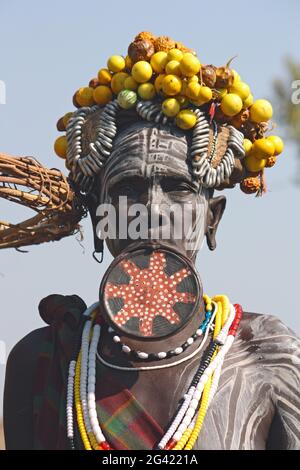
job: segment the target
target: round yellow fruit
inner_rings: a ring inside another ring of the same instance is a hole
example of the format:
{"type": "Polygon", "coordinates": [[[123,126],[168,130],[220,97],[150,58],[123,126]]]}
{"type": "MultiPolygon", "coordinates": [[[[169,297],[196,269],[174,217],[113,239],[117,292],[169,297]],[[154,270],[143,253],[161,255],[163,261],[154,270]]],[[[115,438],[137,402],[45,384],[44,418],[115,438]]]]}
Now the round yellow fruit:
{"type": "Polygon", "coordinates": [[[56,154],[61,158],[66,158],[67,150],[67,140],[66,136],[62,136],[57,138],[54,144],[54,149],[56,154]]]}
{"type": "Polygon", "coordinates": [[[174,74],[180,76],[181,74],[180,66],[180,62],[175,60],[170,60],[166,65],[165,70],[167,74],[174,74]]]}
{"type": "Polygon", "coordinates": [[[174,117],[179,113],[180,109],[180,105],[176,98],[168,98],[164,100],[162,104],[162,111],[166,116],[170,117],[174,117]]]}
{"type": "Polygon", "coordinates": [[[101,85],[94,89],[93,97],[95,102],[100,105],[105,105],[112,100],[112,92],[109,86],[101,85]]]}
{"type": "Polygon", "coordinates": [[[136,91],[138,87],[138,84],[135,79],[131,76],[130,76],[126,78],[124,82],[124,89],[133,90],[131,91],[136,91]]]}
{"type": "Polygon", "coordinates": [[[267,139],[271,141],[274,145],[274,156],[276,156],[283,152],[284,146],[284,144],[281,138],[277,136],[272,135],[267,137],[267,139]]]}
{"type": "Polygon", "coordinates": [[[176,117],[176,125],[182,129],[187,130],[192,128],[196,125],[197,118],[194,112],[188,109],[184,109],[179,112],[176,117]]]}
{"type": "Polygon", "coordinates": [[[111,88],[114,93],[117,94],[122,90],[124,89],[124,84],[125,80],[129,77],[129,74],[125,72],[118,72],[113,75],[111,83],[111,88]]]}
{"type": "Polygon", "coordinates": [[[103,68],[99,70],[98,75],[99,84],[102,85],[109,85],[111,81],[112,77],[111,73],[110,72],[107,68],[103,68]]]}
{"type": "Polygon", "coordinates": [[[79,106],[90,106],[94,104],[93,93],[94,89],[90,87],[81,87],[76,93],[75,99],[79,106]]]}
{"type": "Polygon", "coordinates": [[[151,83],[145,83],[138,86],[138,95],[144,100],[152,100],[156,94],[156,91],[154,85],[151,83]]]}
{"type": "Polygon", "coordinates": [[[132,72],[131,72],[134,79],[139,83],[144,83],[148,81],[149,81],[152,76],[153,71],[151,65],[146,61],[139,61],[134,64],[132,68],[132,72]]]}
{"type": "Polygon", "coordinates": [[[165,69],[165,67],[168,61],[168,57],[167,53],[163,51],[159,51],[152,55],[152,56],[150,61],[152,69],[157,73],[163,73],[165,69]]]}
{"type": "Polygon", "coordinates": [[[131,70],[132,66],[132,62],[131,58],[127,55],[125,58],[125,65],[126,69],[131,70]]]}
{"type": "Polygon", "coordinates": [[[113,55],[108,59],[107,66],[110,71],[115,73],[120,72],[124,69],[126,65],[125,60],[122,56],[118,55],[113,55]]]}
{"type": "Polygon", "coordinates": [[[243,101],[243,108],[246,109],[250,107],[251,105],[252,107],[253,101],[253,95],[250,93],[248,97],[244,100],[243,101]]]}
{"type": "Polygon", "coordinates": [[[263,122],[265,122],[272,118],[273,112],[272,106],[270,102],[264,99],[257,99],[253,104],[250,109],[250,119],[254,122],[258,123],[263,122]]]}
{"type": "Polygon", "coordinates": [[[187,76],[185,77],[190,77],[197,74],[200,70],[201,66],[199,59],[194,55],[191,53],[184,53],[182,58],[180,62],[180,67],[182,75],[187,76]]]}
{"type": "Polygon", "coordinates": [[[66,128],[69,121],[73,114],[73,112],[70,112],[66,113],[63,117],[63,123],[65,127],[66,128]]]}
{"type": "Polygon", "coordinates": [[[250,87],[245,83],[241,81],[237,81],[237,82],[233,84],[229,91],[231,92],[229,93],[234,93],[238,95],[242,100],[246,100],[250,94],[250,87]]]}
{"type": "Polygon", "coordinates": [[[265,167],[267,159],[258,159],[250,153],[250,154],[246,156],[244,160],[243,160],[247,170],[251,172],[256,172],[260,171],[265,167]]]}
{"type": "Polygon", "coordinates": [[[184,91],[185,95],[192,100],[197,100],[201,87],[202,86],[198,83],[193,81],[187,84],[184,91]]]}
{"type": "Polygon", "coordinates": [[[198,83],[199,81],[199,77],[197,75],[193,75],[193,76],[188,78],[187,81],[187,83],[196,82],[198,83]]]}
{"type": "Polygon", "coordinates": [[[262,159],[266,159],[271,156],[273,156],[275,151],[275,147],[274,143],[266,138],[262,138],[255,140],[252,147],[252,152],[255,157],[255,158],[262,159]]]}
{"type": "Polygon", "coordinates": [[[231,72],[233,73],[233,84],[235,84],[240,81],[241,81],[241,77],[240,76],[237,72],[236,70],[232,69],[231,68],[231,72]]]}
{"type": "Polygon", "coordinates": [[[242,108],[243,104],[242,99],[237,95],[232,93],[228,93],[222,98],[221,105],[221,109],[224,114],[231,117],[234,116],[240,112],[242,108]]]}
{"type": "Polygon", "coordinates": [[[212,98],[212,92],[211,88],[210,88],[206,86],[200,86],[200,88],[197,99],[198,101],[202,101],[204,103],[209,102],[212,98]]]}
{"type": "Polygon", "coordinates": [[[243,144],[245,151],[246,155],[248,155],[252,147],[252,142],[248,139],[245,138],[243,144]]]}
{"type": "Polygon", "coordinates": [[[180,78],[175,75],[170,74],[165,76],[162,82],[162,90],[166,95],[170,96],[174,96],[180,93],[181,91],[182,86],[182,82],[180,78]]]}
{"type": "Polygon", "coordinates": [[[175,60],[180,62],[183,57],[183,52],[180,50],[176,48],[174,48],[169,51],[167,55],[167,60],[170,61],[175,60]]]}
{"type": "Polygon", "coordinates": [[[155,79],[154,84],[156,91],[158,94],[161,90],[162,92],[162,85],[163,79],[164,79],[166,75],[164,74],[159,74],[155,79]]]}

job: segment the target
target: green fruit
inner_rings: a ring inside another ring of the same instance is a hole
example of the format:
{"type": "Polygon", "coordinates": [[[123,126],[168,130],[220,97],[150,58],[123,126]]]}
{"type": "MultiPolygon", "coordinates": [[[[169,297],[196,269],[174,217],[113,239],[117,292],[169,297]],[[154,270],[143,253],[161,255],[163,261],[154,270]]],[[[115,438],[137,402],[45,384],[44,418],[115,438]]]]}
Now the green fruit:
{"type": "Polygon", "coordinates": [[[137,95],[134,91],[126,89],[119,92],[117,99],[118,102],[120,106],[124,109],[129,109],[135,106],[137,99],[137,95]]]}

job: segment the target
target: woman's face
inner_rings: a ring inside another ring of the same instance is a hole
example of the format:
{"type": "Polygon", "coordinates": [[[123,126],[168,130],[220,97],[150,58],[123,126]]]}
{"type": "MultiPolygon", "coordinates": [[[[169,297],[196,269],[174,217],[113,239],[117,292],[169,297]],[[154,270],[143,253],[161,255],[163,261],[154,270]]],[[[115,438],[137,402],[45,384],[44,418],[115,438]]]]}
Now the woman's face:
{"type": "Polygon", "coordinates": [[[121,134],[117,139],[114,145],[115,149],[110,156],[99,182],[102,188],[97,211],[97,223],[96,228],[97,236],[104,236],[108,247],[114,257],[132,244],[139,242],[157,242],[179,251],[191,259],[195,259],[196,255],[202,244],[207,231],[207,226],[210,221],[209,196],[207,190],[202,190],[197,182],[193,180],[187,161],[188,148],[185,135],[172,135],[168,130],[147,127],[143,124],[121,134]]]}

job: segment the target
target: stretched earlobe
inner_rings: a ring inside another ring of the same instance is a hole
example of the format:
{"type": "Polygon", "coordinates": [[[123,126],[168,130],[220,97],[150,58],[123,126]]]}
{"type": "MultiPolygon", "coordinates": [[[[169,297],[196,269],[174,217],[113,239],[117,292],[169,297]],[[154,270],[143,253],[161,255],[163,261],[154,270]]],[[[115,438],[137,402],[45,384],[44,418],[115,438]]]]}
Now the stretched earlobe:
{"type": "Polygon", "coordinates": [[[206,234],[207,244],[210,250],[214,250],[216,247],[216,234],[218,226],[224,212],[226,205],[226,196],[218,196],[209,200],[209,206],[207,220],[207,225],[206,234]]]}

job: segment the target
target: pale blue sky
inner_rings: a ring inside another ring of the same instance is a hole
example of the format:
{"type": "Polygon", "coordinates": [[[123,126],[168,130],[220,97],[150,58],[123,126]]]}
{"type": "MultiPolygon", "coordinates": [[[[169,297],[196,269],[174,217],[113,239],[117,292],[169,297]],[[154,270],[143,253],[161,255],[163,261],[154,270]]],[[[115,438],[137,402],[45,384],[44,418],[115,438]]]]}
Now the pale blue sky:
{"type": "MultiPolygon", "coordinates": [[[[231,57],[238,53],[234,66],[251,87],[256,98],[270,98],[272,78],[283,73],[283,58],[287,53],[300,61],[300,40],[299,25],[300,5],[298,1],[216,1],[211,3],[198,0],[165,2],[156,0],[148,1],[104,2],[92,0],[88,2],[68,1],[0,0],[0,79],[6,83],[6,105],[0,105],[0,151],[18,155],[33,155],[46,165],[63,169],[63,164],[53,153],[53,142],[57,135],[55,124],[59,116],[72,109],[71,99],[74,91],[88,82],[106,62],[111,54],[125,54],[128,45],[136,34],[143,30],[149,30],[158,35],[169,35],[195,49],[203,63],[223,64],[231,57]]],[[[274,314],[300,334],[300,313],[298,309],[298,296],[300,267],[299,242],[300,238],[299,209],[300,188],[293,186],[292,179],[296,169],[296,149],[289,144],[275,167],[267,172],[269,191],[265,197],[258,199],[242,194],[238,188],[226,192],[228,203],[224,218],[219,229],[217,250],[213,253],[204,248],[198,259],[197,265],[207,294],[226,293],[232,301],[241,303],[245,310],[274,314]]],[[[1,298],[0,339],[6,343],[7,353],[20,338],[33,329],[43,325],[36,308],[40,299],[51,293],[78,294],[89,304],[96,301],[101,278],[111,259],[106,250],[104,264],[98,265],[92,258],[92,237],[89,220],[84,220],[84,250],[73,236],[58,242],[29,248],[29,254],[20,254],[13,250],[0,251],[0,292],[1,298]]],[[[20,220],[29,213],[20,207],[12,208],[0,200],[0,219],[20,220]]],[[[0,364],[0,396],[2,396],[4,366],[0,364]]]]}

